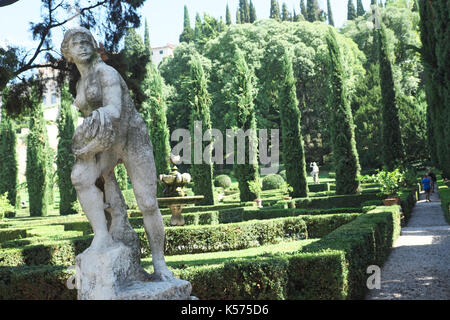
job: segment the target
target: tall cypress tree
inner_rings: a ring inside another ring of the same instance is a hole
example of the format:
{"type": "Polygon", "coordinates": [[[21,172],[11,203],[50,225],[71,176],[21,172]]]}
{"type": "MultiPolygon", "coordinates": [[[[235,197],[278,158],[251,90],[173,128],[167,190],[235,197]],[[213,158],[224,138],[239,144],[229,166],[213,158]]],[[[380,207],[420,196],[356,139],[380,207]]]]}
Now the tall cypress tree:
{"type": "Polygon", "coordinates": [[[429,126],[430,126],[429,134],[433,134],[431,138],[434,142],[435,148],[434,152],[438,166],[443,172],[443,176],[450,178],[450,136],[449,129],[450,121],[450,112],[449,107],[450,99],[449,95],[450,79],[450,65],[448,59],[450,48],[450,39],[448,27],[448,18],[449,12],[448,1],[434,2],[421,0],[418,6],[421,18],[422,59],[424,63],[425,83],[425,87],[428,105],[428,113],[430,120],[429,126]]]}
{"type": "Polygon", "coordinates": [[[378,35],[378,53],[380,68],[380,81],[382,97],[382,102],[383,128],[382,132],[383,140],[383,162],[389,169],[393,169],[397,163],[403,159],[403,149],[401,136],[397,102],[396,99],[395,86],[392,71],[392,66],[390,58],[390,53],[388,52],[385,26],[381,23],[381,28],[377,31],[378,35]]]}
{"type": "Polygon", "coordinates": [[[77,118],[72,106],[72,96],[66,86],[64,86],[61,91],[61,101],[60,116],[57,122],[58,130],[58,142],[56,163],[57,165],[57,172],[59,184],[60,200],[59,211],[61,215],[76,214],[77,212],[73,208],[73,206],[77,200],[76,192],[72,184],[71,177],[72,168],[74,163],[74,156],[72,152],[72,138],[75,131],[75,122],[77,118]]]}
{"type": "Polygon", "coordinates": [[[353,0],[348,0],[348,5],[347,20],[353,20],[357,17],[356,10],[354,5],[353,0]]]}
{"type": "Polygon", "coordinates": [[[250,23],[252,23],[256,21],[257,20],[256,9],[252,1],[250,0],[250,23]]]}
{"type": "Polygon", "coordinates": [[[239,8],[237,8],[236,13],[236,24],[240,24],[242,23],[241,20],[240,12],[239,8]]]}
{"type": "Polygon", "coordinates": [[[187,6],[185,4],[184,9],[184,26],[182,34],[180,36],[179,41],[182,42],[186,42],[188,43],[194,40],[194,31],[191,26],[190,21],[190,19],[187,6]]]}
{"type": "Polygon", "coordinates": [[[444,151],[442,167],[443,173],[446,177],[450,178],[450,95],[450,63],[449,59],[450,55],[450,29],[449,25],[450,7],[450,2],[448,1],[444,1],[428,2],[432,7],[435,19],[433,21],[434,31],[435,29],[436,47],[437,69],[435,72],[435,81],[439,82],[438,88],[441,99],[442,99],[438,109],[442,116],[441,123],[442,121],[443,133],[444,133],[442,142],[444,151]]]}
{"type": "Polygon", "coordinates": [[[245,131],[249,130],[249,136],[244,143],[245,157],[245,163],[243,164],[236,161],[234,167],[236,177],[239,182],[240,200],[242,202],[252,201],[260,196],[251,191],[248,182],[251,181],[257,181],[259,177],[259,169],[257,161],[258,152],[256,130],[257,130],[256,121],[256,117],[254,107],[253,84],[252,86],[253,71],[249,68],[241,51],[237,49],[234,56],[233,71],[233,75],[230,81],[232,94],[229,100],[230,109],[234,115],[234,123],[231,125],[245,131]],[[254,158],[250,160],[250,148],[252,149],[254,158]]]}
{"type": "Polygon", "coordinates": [[[250,21],[250,10],[248,0],[239,0],[239,5],[240,19],[241,23],[249,23],[250,21]]]}
{"type": "Polygon", "coordinates": [[[280,113],[282,136],[282,150],[283,160],[286,171],[287,182],[293,189],[290,195],[295,198],[300,197],[307,197],[308,189],[306,177],[306,170],[304,144],[301,129],[301,114],[298,105],[298,100],[296,94],[296,82],[293,73],[292,58],[288,53],[284,45],[280,45],[279,48],[281,59],[276,62],[281,64],[278,69],[280,70],[280,79],[278,97],[278,102],[280,113]]]}
{"type": "Polygon", "coordinates": [[[203,30],[201,17],[199,13],[196,13],[195,21],[194,38],[194,42],[196,43],[203,38],[203,30]]]}
{"type": "Polygon", "coordinates": [[[363,5],[362,0],[357,0],[357,7],[356,12],[357,10],[357,16],[361,16],[365,14],[365,10],[363,5]]]}
{"type": "Polygon", "coordinates": [[[276,21],[281,21],[281,17],[279,4],[277,0],[271,0],[270,13],[270,18],[273,19],[278,20],[276,21]]]}
{"type": "Polygon", "coordinates": [[[145,19],[144,36],[144,42],[145,50],[146,54],[150,57],[148,58],[151,59],[151,52],[150,39],[148,26],[147,19],[145,19]]]}
{"type": "Polygon", "coordinates": [[[330,0],[327,0],[327,5],[328,21],[329,25],[336,26],[334,25],[334,21],[331,5],[330,0]]]}
{"type": "Polygon", "coordinates": [[[306,20],[307,18],[307,11],[304,0],[301,0],[300,3],[300,7],[301,13],[306,20]]]}
{"type": "MultiPolygon", "coordinates": [[[[211,100],[207,88],[207,80],[199,57],[196,53],[191,59],[190,74],[190,78],[187,84],[189,95],[189,101],[191,108],[190,126],[191,136],[194,137],[197,129],[201,135],[211,129],[210,110],[211,100]],[[201,121],[201,128],[197,128],[195,125],[197,121],[201,121]]],[[[194,185],[193,190],[195,194],[205,196],[201,203],[202,205],[215,205],[212,179],[213,175],[213,167],[211,161],[204,162],[203,154],[195,154],[195,143],[193,147],[192,157],[194,161],[191,165],[191,174],[194,185]],[[196,164],[196,158],[203,163],[196,164]]],[[[203,143],[201,148],[207,152],[207,160],[211,159],[211,150],[207,149],[207,144],[203,143]]]]}
{"type": "Polygon", "coordinates": [[[282,5],[281,17],[282,21],[291,21],[291,15],[289,11],[286,3],[284,2],[282,5]]]}
{"type": "Polygon", "coordinates": [[[226,25],[231,25],[232,23],[231,16],[229,8],[229,6],[227,3],[226,8],[226,25]]]}
{"type": "Polygon", "coordinates": [[[331,75],[331,90],[329,98],[330,118],[330,123],[332,142],[332,146],[336,176],[336,194],[353,194],[359,191],[359,183],[358,178],[360,170],[359,160],[356,146],[352,113],[350,104],[347,97],[344,79],[344,70],[342,64],[342,59],[338,45],[335,32],[331,27],[326,37],[326,40],[330,56],[331,75]]]}
{"type": "Polygon", "coordinates": [[[307,0],[307,17],[304,17],[310,22],[318,21],[320,20],[319,17],[320,9],[317,0],[307,0]]]}
{"type": "Polygon", "coordinates": [[[16,206],[18,178],[18,166],[16,149],[17,141],[17,137],[13,120],[4,112],[2,113],[0,125],[0,195],[2,195],[6,192],[8,192],[8,200],[12,206],[16,206]]]}
{"type": "MultiPolygon", "coordinates": [[[[167,121],[167,106],[163,94],[163,89],[164,85],[163,80],[157,68],[155,67],[150,58],[148,63],[145,68],[146,74],[143,82],[142,83],[142,89],[147,98],[144,102],[140,111],[147,126],[149,135],[152,142],[155,160],[155,164],[157,175],[162,174],[168,174],[170,170],[170,164],[169,160],[170,154],[170,136],[167,121]]],[[[146,46],[146,51],[149,50],[150,41],[148,39],[146,46]]],[[[162,190],[158,187],[158,191],[161,195],[162,190]]],[[[145,33],[148,34],[148,29],[145,33]]]]}
{"type": "Polygon", "coordinates": [[[29,208],[31,216],[46,216],[48,208],[48,190],[49,180],[48,163],[48,138],[41,104],[36,100],[36,107],[33,114],[30,118],[30,131],[27,137],[27,151],[26,172],[26,176],[29,198],[29,208]]]}

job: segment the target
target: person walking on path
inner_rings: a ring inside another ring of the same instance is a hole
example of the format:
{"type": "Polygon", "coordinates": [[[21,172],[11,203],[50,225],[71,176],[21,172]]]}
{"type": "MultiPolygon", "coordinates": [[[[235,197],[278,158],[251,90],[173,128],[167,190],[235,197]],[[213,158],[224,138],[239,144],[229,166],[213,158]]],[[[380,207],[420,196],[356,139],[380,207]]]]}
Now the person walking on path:
{"type": "Polygon", "coordinates": [[[430,197],[432,180],[431,179],[428,175],[424,175],[424,176],[421,182],[422,184],[422,189],[424,190],[426,199],[427,202],[431,202],[430,197]]]}
{"type": "Polygon", "coordinates": [[[430,168],[430,170],[428,174],[428,175],[431,179],[431,193],[434,193],[436,184],[437,183],[437,179],[436,176],[430,168]]]}

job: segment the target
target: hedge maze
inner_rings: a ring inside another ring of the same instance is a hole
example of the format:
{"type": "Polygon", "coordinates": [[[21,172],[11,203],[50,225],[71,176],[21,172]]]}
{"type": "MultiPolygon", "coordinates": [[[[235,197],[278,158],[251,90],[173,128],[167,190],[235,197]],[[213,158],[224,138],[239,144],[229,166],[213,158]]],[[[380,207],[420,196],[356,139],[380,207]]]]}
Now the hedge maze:
{"type": "MultiPolygon", "coordinates": [[[[251,203],[228,202],[213,206],[186,207],[183,213],[187,225],[180,227],[170,227],[170,213],[168,209],[161,209],[166,231],[165,250],[167,263],[176,276],[191,282],[193,286],[192,294],[201,299],[356,299],[365,297],[366,269],[371,264],[382,265],[388,254],[393,242],[400,232],[401,221],[407,219],[415,203],[414,192],[403,192],[401,206],[384,207],[380,205],[380,201],[370,184],[362,194],[347,196],[323,195],[330,191],[330,184],[323,184],[311,197],[280,201],[276,191],[266,191],[263,200],[264,208],[257,208],[251,203]],[[290,200],[297,206],[293,209],[286,205],[290,200]]],[[[67,288],[67,283],[73,281],[75,257],[89,246],[93,237],[92,230],[85,216],[79,214],[68,216],[22,217],[3,219],[0,224],[0,299],[76,299],[76,290],[67,288]]],[[[150,248],[143,226],[142,216],[138,210],[128,210],[129,218],[140,239],[142,264],[148,272],[152,272],[150,248]]]]}

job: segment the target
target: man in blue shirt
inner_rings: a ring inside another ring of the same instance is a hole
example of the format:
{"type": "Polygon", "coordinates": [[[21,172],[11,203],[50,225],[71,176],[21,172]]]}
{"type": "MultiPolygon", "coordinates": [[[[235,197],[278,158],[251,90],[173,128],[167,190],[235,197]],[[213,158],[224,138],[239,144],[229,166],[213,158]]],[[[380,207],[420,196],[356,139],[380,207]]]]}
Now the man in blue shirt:
{"type": "Polygon", "coordinates": [[[425,175],[421,182],[422,182],[422,187],[425,193],[426,199],[427,202],[431,202],[430,198],[431,186],[431,178],[427,175],[425,175]]]}

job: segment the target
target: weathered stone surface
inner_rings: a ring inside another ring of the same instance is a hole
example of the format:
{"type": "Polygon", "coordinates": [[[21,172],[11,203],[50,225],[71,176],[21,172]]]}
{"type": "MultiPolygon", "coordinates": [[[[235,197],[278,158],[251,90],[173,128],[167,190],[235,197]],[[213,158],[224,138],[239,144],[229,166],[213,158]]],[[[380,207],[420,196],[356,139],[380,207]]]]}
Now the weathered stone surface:
{"type": "Polygon", "coordinates": [[[88,249],[76,257],[76,277],[79,300],[185,300],[190,299],[190,295],[192,288],[191,284],[187,281],[174,278],[164,281],[157,281],[151,280],[151,276],[140,272],[140,266],[136,265],[134,257],[133,250],[119,242],[103,251],[88,249]]]}
{"type": "Polygon", "coordinates": [[[80,27],[70,29],[65,33],[61,51],[67,60],[75,64],[80,73],[80,78],[77,84],[77,94],[74,103],[86,119],[76,130],[73,139],[72,150],[76,158],[71,177],[80,203],[94,231],[94,238],[89,248],[76,258],[78,299],[188,299],[191,288],[189,282],[176,279],[165,263],[164,254],[164,227],[156,196],[157,186],[157,179],[152,146],[149,138],[147,126],[135,108],[126,83],[117,71],[103,62],[97,51],[97,44],[89,30],[80,27]],[[155,274],[149,275],[140,266],[140,254],[139,239],[128,220],[125,202],[114,173],[114,168],[119,162],[124,164],[132,184],[138,206],[143,214],[144,225],[150,244],[155,274]]]}

